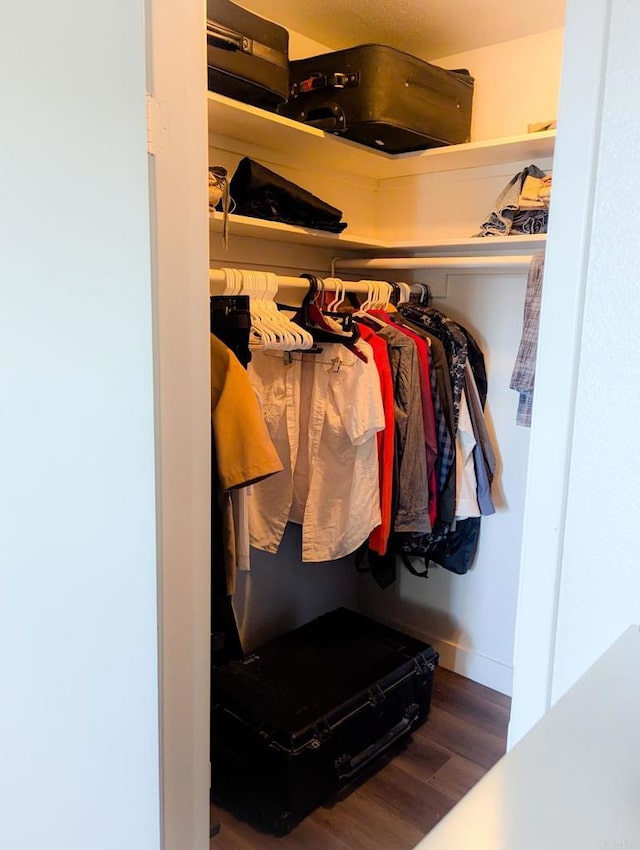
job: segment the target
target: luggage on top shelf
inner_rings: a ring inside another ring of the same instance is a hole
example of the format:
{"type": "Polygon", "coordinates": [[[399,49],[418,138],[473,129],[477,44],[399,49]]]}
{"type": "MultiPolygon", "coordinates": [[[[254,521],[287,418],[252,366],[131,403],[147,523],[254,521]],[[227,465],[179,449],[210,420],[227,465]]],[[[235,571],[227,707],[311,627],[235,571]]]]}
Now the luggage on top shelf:
{"type": "Polygon", "coordinates": [[[469,142],[474,81],[466,70],[448,71],[391,47],[373,44],[366,44],[289,63],[291,84],[288,102],[279,107],[279,113],[371,147],[393,154],[469,142]]]}
{"type": "Polygon", "coordinates": [[[287,30],[244,9],[227,0],[207,0],[207,49],[209,89],[247,103],[269,109],[274,109],[287,99],[289,87],[289,67],[288,52],[289,36],[287,30]]]}
{"type": "Polygon", "coordinates": [[[341,607],[255,650],[246,659],[212,669],[212,791],[214,799],[260,828],[280,834],[290,831],[305,815],[356,779],[386,751],[426,720],[430,705],[433,675],[439,657],[431,646],[341,607]]]}

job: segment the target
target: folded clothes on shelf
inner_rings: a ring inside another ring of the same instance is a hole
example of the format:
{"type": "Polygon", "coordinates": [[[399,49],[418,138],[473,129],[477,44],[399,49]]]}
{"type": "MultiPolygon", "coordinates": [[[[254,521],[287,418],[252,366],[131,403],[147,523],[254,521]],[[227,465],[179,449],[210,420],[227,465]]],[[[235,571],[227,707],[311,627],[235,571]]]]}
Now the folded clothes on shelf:
{"type": "Polygon", "coordinates": [[[520,193],[519,202],[519,210],[532,209],[548,209],[550,198],[552,179],[551,172],[541,178],[528,174],[525,179],[520,193]]]}
{"type": "Polygon", "coordinates": [[[531,234],[546,233],[548,224],[548,211],[551,191],[552,177],[551,173],[547,174],[535,165],[531,164],[513,177],[495,201],[493,209],[486,220],[482,223],[480,232],[476,236],[505,236],[513,234],[531,234]]]}

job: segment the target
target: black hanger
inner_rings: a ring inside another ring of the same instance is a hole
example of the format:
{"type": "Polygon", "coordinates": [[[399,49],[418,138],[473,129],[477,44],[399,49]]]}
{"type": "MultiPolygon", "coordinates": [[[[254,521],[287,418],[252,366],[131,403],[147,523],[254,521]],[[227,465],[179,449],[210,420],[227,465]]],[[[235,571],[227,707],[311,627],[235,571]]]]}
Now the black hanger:
{"type": "Polygon", "coordinates": [[[222,296],[210,296],[210,331],[234,352],[242,364],[246,367],[251,358],[249,343],[251,325],[250,304],[248,295],[224,295],[222,296]]]}
{"type": "Polygon", "coordinates": [[[332,343],[337,342],[348,347],[354,345],[359,339],[359,331],[350,314],[334,312],[323,311],[313,302],[319,290],[318,278],[311,274],[303,273],[300,277],[307,279],[309,283],[309,290],[305,296],[299,313],[295,320],[311,333],[316,341],[332,343]],[[327,329],[320,328],[312,315],[315,311],[339,321],[345,332],[344,334],[334,333],[327,329]]]}
{"type": "Polygon", "coordinates": [[[397,282],[389,280],[388,282],[392,288],[392,293],[390,301],[392,305],[396,308],[399,303],[401,295],[400,285],[397,282]]]}

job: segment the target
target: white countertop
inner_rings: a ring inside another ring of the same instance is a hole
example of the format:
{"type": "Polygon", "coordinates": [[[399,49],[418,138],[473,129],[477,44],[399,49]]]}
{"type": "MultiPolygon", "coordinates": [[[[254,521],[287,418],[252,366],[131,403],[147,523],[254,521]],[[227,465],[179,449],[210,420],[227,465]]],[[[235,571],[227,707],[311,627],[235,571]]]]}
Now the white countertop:
{"type": "Polygon", "coordinates": [[[523,739],[511,752],[504,757],[418,846],[415,850],[640,850],[640,629],[636,626],[630,628],[523,739]]]}

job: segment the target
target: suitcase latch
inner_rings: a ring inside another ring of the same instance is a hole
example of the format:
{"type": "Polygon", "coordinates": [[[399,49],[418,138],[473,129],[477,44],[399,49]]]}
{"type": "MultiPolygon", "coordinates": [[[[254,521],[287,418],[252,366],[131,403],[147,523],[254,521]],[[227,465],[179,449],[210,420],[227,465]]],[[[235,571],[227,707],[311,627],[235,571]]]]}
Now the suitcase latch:
{"type": "Polygon", "coordinates": [[[265,723],[261,723],[256,729],[257,735],[268,745],[266,746],[271,746],[274,741],[275,737],[275,731],[272,727],[265,723]]]}
{"type": "Polygon", "coordinates": [[[381,703],[385,700],[385,693],[379,685],[377,685],[372,688],[368,691],[370,704],[373,706],[375,706],[381,703]]]}
{"type": "Polygon", "coordinates": [[[414,661],[415,669],[418,674],[423,674],[429,672],[434,673],[437,667],[437,657],[428,660],[421,655],[419,655],[414,661]]]}
{"type": "Polygon", "coordinates": [[[352,758],[350,754],[343,754],[334,761],[334,768],[339,775],[343,772],[345,768],[349,769],[352,758]]]}
{"type": "Polygon", "coordinates": [[[416,719],[418,715],[420,710],[420,706],[416,703],[410,703],[405,710],[405,717],[412,723],[416,719]]]}
{"type": "Polygon", "coordinates": [[[310,745],[312,749],[318,749],[320,745],[331,737],[332,731],[330,725],[324,717],[319,723],[313,725],[314,740],[313,738],[310,745]]]}
{"type": "Polygon", "coordinates": [[[336,72],[329,74],[324,74],[318,72],[303,80],[292,85],[290,91],[292,97],[297,97],[306,93],[327,88],[340,89],[357,86],[359,82],[359,72],[354,72],[346,73],[336,72]]]}

